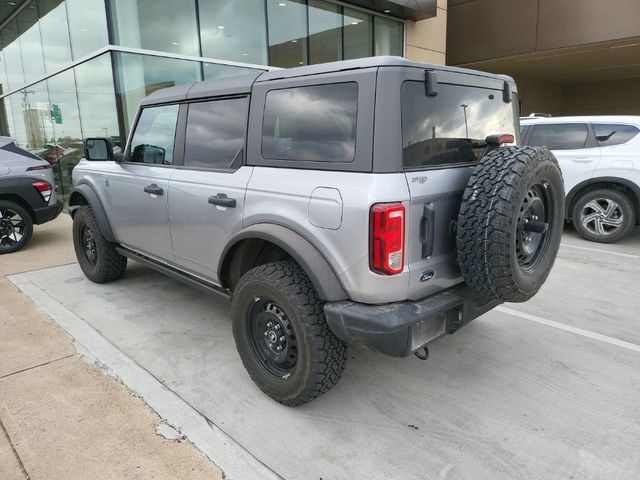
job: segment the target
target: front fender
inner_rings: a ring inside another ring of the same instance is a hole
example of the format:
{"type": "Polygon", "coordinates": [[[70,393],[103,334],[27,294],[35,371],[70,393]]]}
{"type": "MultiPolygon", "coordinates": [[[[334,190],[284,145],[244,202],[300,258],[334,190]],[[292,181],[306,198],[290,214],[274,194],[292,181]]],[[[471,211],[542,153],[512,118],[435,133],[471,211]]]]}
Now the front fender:
{"type": "Polygon", "coordinates": [[[75,187],[70,195],[69,206],[69,214],[73,217],[76,211],[81,205],[88,204],[92,211],[96,219],[101,233],[108,241],[118,243],[114,234],[107,216],[99,196],[91,186],[87,184],[80,184],[75,187]]]}
{"type": "Polygon", "coordinates": [[[230,258],[229,254],[234,246],[246,239],[258,239],[271,242],[286,252],[301,266],[312,282],[320,298],[325,301],[336,301],[349,299],[332,267],[317,249],[307,240],[297,233],[283,226],[272,224],[261,223],[252,225],[241,231],[230,240],[223,251],[218,271],[218,278],[222,278],[222,274],[230,258]]]}

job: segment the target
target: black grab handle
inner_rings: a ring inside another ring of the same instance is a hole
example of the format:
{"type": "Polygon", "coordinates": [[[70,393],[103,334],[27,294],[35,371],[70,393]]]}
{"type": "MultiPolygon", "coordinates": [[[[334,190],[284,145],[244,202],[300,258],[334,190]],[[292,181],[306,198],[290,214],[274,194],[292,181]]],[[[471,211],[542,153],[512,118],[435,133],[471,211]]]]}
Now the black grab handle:
{"type": "Polygon", "coordinates": [[[227,207],[232,208],[236,208],[236,199],[232,198],[229,198],[226,194],[222,193],[218,193],[218,194],[214,196],[210,196],[208,199],[208,203],[214,205],[227,207]]]}
{"type": "Polygon", "coordinates": [[[144,188],[144,192],[146,193],[158,195],[163,195],[163,188],[160,187],[159,188],[157,184],[151,184],[145,187],[144,188]]]}
{"type": "Polygon", "coordinates": [[[434,245],[435,223],[435,209],[433,203],[424,204],[423,213],[421,220],[421,227],[420,231],[422,250],[422,258],[429,258],[433,253],[434,245]]]}

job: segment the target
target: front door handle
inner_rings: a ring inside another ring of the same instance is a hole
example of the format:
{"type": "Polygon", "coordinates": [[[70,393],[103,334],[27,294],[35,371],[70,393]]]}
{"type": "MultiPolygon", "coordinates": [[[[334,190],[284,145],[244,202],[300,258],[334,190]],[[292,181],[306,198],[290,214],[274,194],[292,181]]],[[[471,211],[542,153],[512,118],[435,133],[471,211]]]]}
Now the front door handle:
{"type": "Polygon", "coordinates": [[[153,183],[143,188],[145,193],[146,193],[158,195],[163,195],[163,188],[159,187],[157,184],[153,183]]]}
{"type": "Polygon", "coordinates": [[[214,205],[227,207],[232,208],[236,208],[236,199],[232,198],[229,198],[226,194],[222,193],[218,193],[218,194],[214,196],[210,196],[208,199],[208,203],[214,205]]]}

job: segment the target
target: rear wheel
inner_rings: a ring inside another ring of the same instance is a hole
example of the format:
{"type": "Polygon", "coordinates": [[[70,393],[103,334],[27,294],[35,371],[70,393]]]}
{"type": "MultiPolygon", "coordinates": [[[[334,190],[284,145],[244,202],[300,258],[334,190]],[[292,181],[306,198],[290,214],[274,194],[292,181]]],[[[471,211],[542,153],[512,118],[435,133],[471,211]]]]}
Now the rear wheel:
{"type": "Polygon", "coordinates": [[[624,193],[613,189],[604,188],[590,191],[580,196],[575,202],[572,213],[572,221],[579,234],[588,240],[603,243],[611,243],[622,239],[632,231],[636,223],[636,214],[633,204],[624,193]]]}
{"type": "Polygon", "coordinates": [[[89,206],[81,206],[76,212],[73,219],[73,240],[77,260],[84,274],[91,280],[97,283],[104,283],[118,279],[126,272],[127,259],[116,251],[117,244],[108,241],[101,233],[92,211],[89,206]]]}
{"type": "Polygon", "coordinates": [[[33,231],[33,221],[29,212],[20,205],[12,201],[0,200],[0,254],[12,253],[24,247],[30,241],[33,231]]]}
{"type": "Polygon", "coordinates": [[[547,149],[530,147],[510,147],[497,149],[482,157],[475,169],[464,192],[458,220],[457,235],[458,262],[466,282],[483,295],[511,302],[523,302],[535,295],[546,279],[556,258],[563,227],[564,195],[562,178],[556,159],[547,149]]]}
{"type": "Polygon", "coordinates": [[[323,394],[337,383],[344,370],[346,350],[346,345],[332,333],[325,320],[323,306],[311,282],[302,269],[294,262],[285,261],[266,264],[252,269],[241,278],[235,290],[232,305],[233,332],[239,354],[244,365],[252,379],[262,391],[284,405],[297,406],[308,402],[323,394]]]}

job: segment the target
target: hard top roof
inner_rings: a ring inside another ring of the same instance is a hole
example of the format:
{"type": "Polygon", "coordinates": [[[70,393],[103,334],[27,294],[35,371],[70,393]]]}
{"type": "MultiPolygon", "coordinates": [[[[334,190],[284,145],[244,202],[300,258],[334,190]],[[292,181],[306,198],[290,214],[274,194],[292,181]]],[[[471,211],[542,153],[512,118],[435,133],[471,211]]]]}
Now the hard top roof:
{"type": "Polygon", "coordinates": [[[456,67],[429,64],[411,61],[402,57],[390,56],[378,56],[297,67],[288,69],[275,69],[268,71],[255,70],[256,72],[245,75],[222,78],[161,89],[142,99],[141,106],[217,96],[249,93],[254,82],[267,82],[280,79],[316,75],[341,71],[383,67],[402,67],[426,69],[476,75],[483,77],[503,79],[515,85],[512,77],[456,67]]]}

